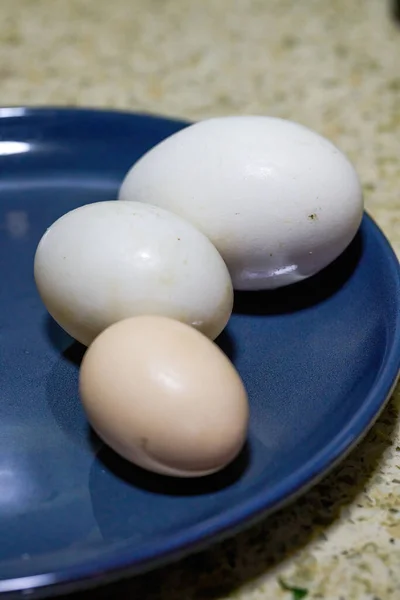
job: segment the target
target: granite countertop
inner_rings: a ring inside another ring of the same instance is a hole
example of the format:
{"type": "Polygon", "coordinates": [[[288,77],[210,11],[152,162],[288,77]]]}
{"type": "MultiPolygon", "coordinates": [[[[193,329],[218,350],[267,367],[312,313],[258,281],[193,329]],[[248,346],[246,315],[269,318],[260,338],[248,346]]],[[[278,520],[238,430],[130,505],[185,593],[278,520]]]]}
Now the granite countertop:
{"type": "MultiPolygon", "coordinates": [[[[294,119],[329,137],[351,157],[363,181],[366,205],[400,254],[400,31],[389,14],[389,0],[302,0],[75,0],[1,0],[0,55],[1,104],[84,105],[132,109],[194,119],[230,113],[262,113],[294,119]]],[[[173,566],[122,585],[78,598],[142,598],[146,600],[264,599],[387,600],[400,598],[400,394],[399,389],[377,424],[358,448],[322,483],[286,509],[236,537],[173,566]]]]}

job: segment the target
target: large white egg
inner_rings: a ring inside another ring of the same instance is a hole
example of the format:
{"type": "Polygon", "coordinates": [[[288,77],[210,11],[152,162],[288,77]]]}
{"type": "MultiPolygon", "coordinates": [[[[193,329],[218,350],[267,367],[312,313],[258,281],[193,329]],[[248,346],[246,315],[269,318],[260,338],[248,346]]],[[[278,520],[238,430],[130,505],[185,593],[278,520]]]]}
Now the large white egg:
{"type": "Polygon", "coordinates": [[[236,289],[270,289],[297,282],[318,272],[341,254],[353,239],[361,222],[363,207],[362,191],[355,169],[343,153],[328,140],[299,124],[277,118],[257,116],[215,118],[199,122],[171,136],[149,151],[131,168],[121,186],[119,198],[154,204],[180,215],[191,222],[210,238],[226,262],[236,289]]]}
{"type": "Polygon", "coordinates": [[[113,323],[127,317],[146,314],[162,315],[176,319],[194,327],[213,339],[221,332],[230,317],[233,301],[232,285],[226,265],[212,243],[201,233],[183,219],[160,208],[131,202],[108,201],[85,205],[65,214],[48,229],[39,243],[35,256],[34,275],[40,295],[50,314],[74,338],[87,346],[104,329],[113,323]]]}
{"type": "Polygon", "coordinates": [[[222,468],[238,455],[246,438],[249,412],[246,392],[240,377],[232,364],[218,346],[194,329],[176,321],[164,317],[145,316],[127,319],[114,324],[99,335],[85,354],[80,371],[80,395],[90,422],[101,438],[123,457],[149,470],[164,474],[184,477],[206,475],[222,468]]]}

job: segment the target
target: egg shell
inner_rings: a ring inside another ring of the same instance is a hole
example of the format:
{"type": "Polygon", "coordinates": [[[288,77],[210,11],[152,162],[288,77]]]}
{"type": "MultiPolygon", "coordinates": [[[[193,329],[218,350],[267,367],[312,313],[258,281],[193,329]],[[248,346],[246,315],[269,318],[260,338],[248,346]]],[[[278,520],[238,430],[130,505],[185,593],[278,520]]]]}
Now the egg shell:
{"type": "Polygon", "coordinates": [[[225,326],[231,314],[233,299],[232,285],[226,265],[212,244],[205,236],[179,217],[157,207],[129,202],[108,201],[85,205],[65,214],[49,228],[39,243],[35,257],[34,272],[37,286],[44,303],[52,316],[69,334],[87,346],[100,332],[116,321],[141,314],[159,314],[171,317],[193,326],[212,338],[216,338],[225,326]]]}
{"type": "Polygon", "coordinates": [[[270,289],[297,282],[318,272],[341,254],[355,236],[361,221],[363,209],[362,191],[355,169],[343,153],[328,140],[300,124],[277,118],[258,116],[232,116],[201,121],[171,136],[157,145],[135,163],[126,176],[120,189],[119,198],[155,204],[182,216],[206,234],[220,252],[230,271],[235,290],[270,289]]]}
{"type": "Polygon", "coordinates": [[[235,368],[219,347],[193,328],[168,318],[146,316],[127,319],[114,324],[97,337],[84,356],[80,373],[80,395],[89,420],[95,430],[104,441],[123,457],[149,470],[168,475],[183,477],[207,475],[220,469],[233,460],[242,447],[246,437],[248,422],[248,406],[246,390],[235,368]]]}

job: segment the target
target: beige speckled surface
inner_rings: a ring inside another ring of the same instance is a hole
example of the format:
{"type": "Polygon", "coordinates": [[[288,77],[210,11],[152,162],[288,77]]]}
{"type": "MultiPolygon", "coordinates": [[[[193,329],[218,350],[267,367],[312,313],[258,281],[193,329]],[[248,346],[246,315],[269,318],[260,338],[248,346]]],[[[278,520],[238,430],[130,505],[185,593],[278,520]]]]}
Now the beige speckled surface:
{"type": "MultiPolygon", "coordinates": [[[[120,107],[194,118],[230,113],[265,113],[290,118],[314,128],[334,141],[353,159],[364,185],[366,204],[400,254],[400,31],[390,19],[386,0],[192,0],[1,0],[0,71],[1,104],[69,104],[120,107]]],[[[296,599],[296,594],[283,589],[277,578],[309,591],[306,598],[332,600],[394,600],[400,598],[400,432],[399,428],[400,396],[399,392],[367,439],[330,477],[289,508],[227,542],[175,566],[89,597],[138,598],[145,600],[198,600],[236,597],[242,600],[296,599]]]]}

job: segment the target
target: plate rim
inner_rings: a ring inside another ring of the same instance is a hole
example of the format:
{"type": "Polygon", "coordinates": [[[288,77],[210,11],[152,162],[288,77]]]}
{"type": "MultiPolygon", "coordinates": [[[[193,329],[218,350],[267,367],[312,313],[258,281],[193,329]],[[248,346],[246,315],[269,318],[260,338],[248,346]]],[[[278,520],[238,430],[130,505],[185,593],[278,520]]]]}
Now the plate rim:
{"type": "MultiPolygon", "coordinates": [[[[393,248],[385,235],[371,216],[364,212],[362,226],[372,232],[382,248],[386,264],[396,285],[396,299],[397,315],[393,340],[382,368],[376,379],[361,408],[331,442],[305,463],[275,486],[273,495],[268,488],[268,500],[265,502],[265,488],[219,515],[214,516],[199,524],[193,525],[184,531],[169,537],[160,538],[160,542],[142,546],[132,563],[132,550],[128,542],[119,550],[108,556],[86,560],[84,565],[74,565],[53,572],[0,580],[0,594],[4,593],[8,597],[24,594],[29,590],[32,598],[45,597],[93,587],[125,577],[145,572],[173,561],[193,552],[202,550],[209,544],[230,536],[289,503],[324,477],[355,447],[371,428],[389,400],[399,378],[400,368],[400,265],[393,248]]],[[[184,126],[191,123],[184,119],[126,110],[90,107],[42,106],[17,106],[0,107],[0,121],[36,116],[57,118],[64,117],[83,118],[88,115],[100,119],[110,117],[134,119],[147,119],[154,122],[170,122],[184,126]]]]}

